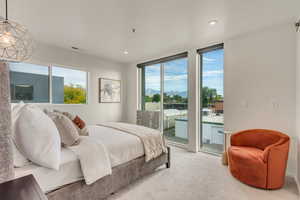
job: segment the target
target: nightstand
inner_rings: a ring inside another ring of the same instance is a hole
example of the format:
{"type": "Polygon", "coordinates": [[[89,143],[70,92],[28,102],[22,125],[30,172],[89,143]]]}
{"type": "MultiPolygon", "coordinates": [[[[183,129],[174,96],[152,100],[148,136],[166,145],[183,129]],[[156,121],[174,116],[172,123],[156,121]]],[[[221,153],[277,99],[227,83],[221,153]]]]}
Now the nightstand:
{"type": "Polygon", "coordinates": [[[1,199],[6,200],[47,200],[47,198],[41,189],[33,176],[34,175],[30,175],[19,178],[0,184],[0,195],[1,199]]]}

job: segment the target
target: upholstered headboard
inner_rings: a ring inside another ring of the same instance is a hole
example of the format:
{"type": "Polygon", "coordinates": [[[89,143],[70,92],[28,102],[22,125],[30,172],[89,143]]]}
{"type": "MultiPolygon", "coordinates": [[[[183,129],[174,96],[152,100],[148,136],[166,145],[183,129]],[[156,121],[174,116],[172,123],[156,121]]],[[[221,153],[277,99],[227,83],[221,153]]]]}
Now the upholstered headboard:
{"type": "Polygon", "coordinates": [[[153,111],[137,110],[137,124],[140,125],[151,128],[156,129],[160,129],[160,112],[158,111],[153,111]]]}
{"type": "Polygon", "coordinates": [[[13,155],[11,141],[10,139],[11,135],[11,113],[10,98],[9,75],[9,71],[8,66],[6,63],[0,62],[0,118],[0,183],[9,180],[14,177],[13,168],[13,155]]]}

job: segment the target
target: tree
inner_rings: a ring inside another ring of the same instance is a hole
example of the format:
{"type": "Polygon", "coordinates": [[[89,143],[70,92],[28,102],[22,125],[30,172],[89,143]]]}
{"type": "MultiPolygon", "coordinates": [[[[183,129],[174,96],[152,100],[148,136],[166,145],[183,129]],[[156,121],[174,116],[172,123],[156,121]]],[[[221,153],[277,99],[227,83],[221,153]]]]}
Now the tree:
{"type": "Polygon", "coordinates": [[[152,102],[160,102],[160,94],[154,94],[152,98],[152,102]]]}
{"type": "Polygon", "coordinates": [[[173,99],[175,102],[176,103],[182,103],[182,97],[178,95],[174,95],[173,98],[173,99]]]}
{"type": "Polygon", "coordinates": [[[202,94],[201,92],[202,98],[202,106],[204,107],[208,107],[221,98],[221,97],[222,96],[217,94],[217,90],[213,88],[203,87],[202,90],[202,94]]]}
{"type": "Polygon", "coordinates": [[[164,103],[171,103],[171,97],[166,93],[164,93],[164,103]]]}
{"type": "Polygon", "coordinates": [[[217,100],[215,101],[219,101],[223,100],[223,96],[221,95],[217,95],[215,99],[217,100]]]}
{"type": "Polygon", "coordinates": [[[79,85],[74,86],[76,85],[70,84],[72,85],[67,86],[66,84],[64,87],[64,103],[67,104],[82,104],[86,103],[86,90],[79,85]]]}
{"type": "Polygon", "coordinates": [[[144,99],[145,102],[152,102],[152,98],[151,97],[146,95],[144,99]]]}

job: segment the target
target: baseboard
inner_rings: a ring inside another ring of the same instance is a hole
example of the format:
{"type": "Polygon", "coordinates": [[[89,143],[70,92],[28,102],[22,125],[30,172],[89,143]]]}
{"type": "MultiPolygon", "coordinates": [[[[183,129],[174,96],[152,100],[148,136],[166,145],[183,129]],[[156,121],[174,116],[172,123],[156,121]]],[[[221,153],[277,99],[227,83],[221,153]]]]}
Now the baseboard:
{"type": "Polygon", "coordinates": [[[298,199],[300,200],[300,184],[297,177],[294,176],[294,179],[296,183],[298,190],[298,195],[299,193],[298,199]]]}
{"type": "Polygon", "coordinates": [[[166,140],[166,144],[172,146],[179,147],[180,148],[187,149],[187,145],[186,144],[182,144],[177,142],[169,141],[171,140],[166,140]]]}

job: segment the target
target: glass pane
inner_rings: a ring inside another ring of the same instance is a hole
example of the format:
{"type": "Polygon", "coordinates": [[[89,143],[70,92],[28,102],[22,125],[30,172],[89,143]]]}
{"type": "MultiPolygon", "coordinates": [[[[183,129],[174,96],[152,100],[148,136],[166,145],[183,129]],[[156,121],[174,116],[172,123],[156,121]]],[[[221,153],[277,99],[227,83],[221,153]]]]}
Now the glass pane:
{"type": "Polygon", "coordinates": [[[53,103],[58,104],[86,104],[87,102],[87,72],[83,71],[59,67],[52,67],[52,99],[53,103]]]}
{"type": "Polygon", "coordinates": [[[201,100],[202,106],[201,110],[202,114],[201,124],[202,134],[202,150],[215,153],[223,153],[224,137],[224,121],[223,110],[224,96],[223,87],[224,76],[223,67],[224,53],[223,49],[219,49],[221,50],[216,50],[205,53],[202,54],[202,83],[201,100]]]}
{"type": "Polygon", "coordinates": [[[10,77],[11,97],[11,101],[14,103],[21,101],[28,103],[49,103],[49,70],[47,66],[43,66],[31,64],[23,63],[10,63],[10,77]]]}
{"type": "Polygon", "coordinates": [[[161,90],[160,81],[160,64],[158,64],[156,65],[148,66],[144,68],[144,93],[145,95],[143,100],[144,108],[145,110],[152,111],[159,111],[160,109],[160,94],[161,90]]]}
{"type": "Polygon", "coordinates": [[[164,135],[170,140],[181,143],[188,143],[188,120],[187,116],[188,104],[188,71],[187,58],[183,58],[164,63],[164,118],[163,122],[164,128],[164,135]]]}

